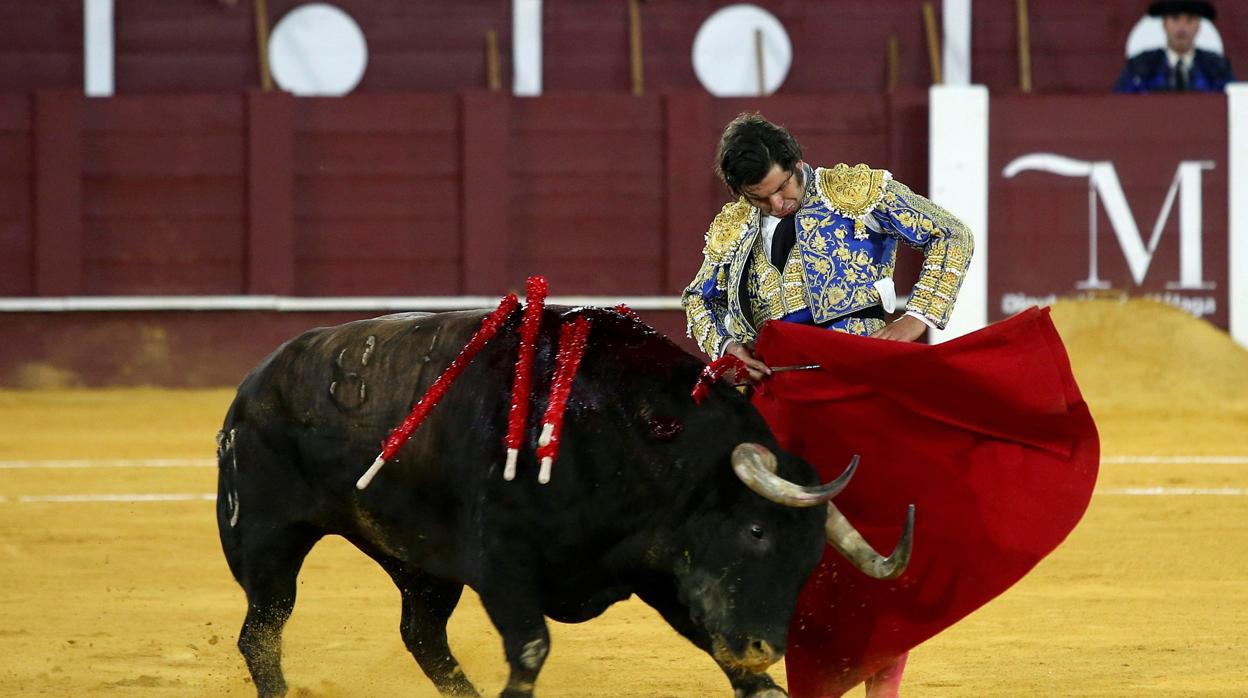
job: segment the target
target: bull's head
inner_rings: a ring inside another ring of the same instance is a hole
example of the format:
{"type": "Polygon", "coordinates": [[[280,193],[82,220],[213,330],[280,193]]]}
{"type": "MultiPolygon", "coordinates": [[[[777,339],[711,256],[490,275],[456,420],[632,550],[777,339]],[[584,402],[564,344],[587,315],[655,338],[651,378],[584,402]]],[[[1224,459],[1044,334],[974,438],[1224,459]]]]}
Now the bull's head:
{"type": "Polygon", "coordinates": [[[698,632],[707,632],[714,657],[730,676],[760,672],[783,656],[789,624],[799,592],[821,557],[825,541],[865,574],[882,579],[897,577],[904,571],[910,555],[913,527],[912,507],[896,549],[887,557],[878,554],[830,501],[846,487],[856,468],[856,458],[835,481],[820,485],[802,485],[783,476],[809,477],[809,466],[786,454],[784,467],[772,452],[759,444],[745,443],[733,450],[731,461],[736,476],[762,498],[744,493],[725,513],[712,507],[699,525],[706,537],[689,550],[690,559],[678,571],[681,600],[689,610],[698,632]]]}

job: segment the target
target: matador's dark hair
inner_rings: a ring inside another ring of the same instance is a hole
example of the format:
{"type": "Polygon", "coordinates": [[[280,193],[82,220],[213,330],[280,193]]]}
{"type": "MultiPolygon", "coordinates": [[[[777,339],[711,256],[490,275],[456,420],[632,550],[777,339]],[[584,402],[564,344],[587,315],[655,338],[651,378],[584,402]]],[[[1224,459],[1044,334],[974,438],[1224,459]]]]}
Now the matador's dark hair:
{"type": "Polygon", "coordinates": [[[802,156],[802,149],[787,129],[768,121],[758,113],[742,113],[727,125],[722,135],[716,159],[716,172],[733,193],[739,195],[744,187],[756,184],[763,180],[773,165],[779,165],[783,170],[791,171],[802,156]]]}

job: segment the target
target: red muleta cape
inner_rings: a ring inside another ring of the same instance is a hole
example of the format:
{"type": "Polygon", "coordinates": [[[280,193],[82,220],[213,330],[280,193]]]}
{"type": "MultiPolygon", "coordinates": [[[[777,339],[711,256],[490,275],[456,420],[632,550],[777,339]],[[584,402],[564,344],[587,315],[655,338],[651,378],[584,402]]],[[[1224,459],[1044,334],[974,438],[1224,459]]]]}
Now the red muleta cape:
{"type": "Polygon", "coordinates": [[[752,399],[784,448],[815,465],[825,482],[841,472],[854,454],[862,456],[858,472],[835,503],[879,553],[888,555],[900,534],[908,503],[917,505],[913,553],[908,569],[895,580],[874,580],[861,574],[830,548],[802,592],[790,631],[786,661],[789,691],[794,698],[837,697],[913,647],[969,614],[1017,582],[1068,535],[1088,507],[1100,459],[1096,427],[1075,383],[1066,352],[1046,310],[1034,309],[938,346],[859,337],[791,323],[767,322],[757,343],[757,352],[770,366],[820,364],[821,370],[776,373],[752,399]]]}

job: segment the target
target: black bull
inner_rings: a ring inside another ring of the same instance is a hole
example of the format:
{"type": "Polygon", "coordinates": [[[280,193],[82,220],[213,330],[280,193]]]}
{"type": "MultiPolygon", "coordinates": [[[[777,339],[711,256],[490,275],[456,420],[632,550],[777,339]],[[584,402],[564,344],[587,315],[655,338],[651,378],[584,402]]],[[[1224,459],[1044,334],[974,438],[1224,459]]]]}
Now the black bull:
{"type": "Polygon", "coordinates": [[[530,415],[515,481],[503,480],[504,444],[521,315],[514,312],[401,450],[362,492],[354,485],[391,431],[479,328],[484,312],[397,315],[308,331],[283,345],[244,378],[219,435],[218,528],[229,567],[247,595],[248,609],[238,642],[260,695],[281,695],[287,690],[280,664],[281,630],[295,603],[296,577],[306,554],[324,534],[341,534],[384,568],[402,593],[401,637],[425,673],[445,695],[478,695],[447,646],[446,624],[466,584],[474,589],[502,637],[510,674],[503,696],[529,696],[550,646],[544,615],[562,622],[582,622],[635,593],[720,665],[739,696],[783,696],[763,670],[781,657],[799,589],[820,558],[826,538],[869,575],[895,576],[909,554],[910,527],[890,559],[877,556],[827,501],[847,483],[852,467],[838,481],[821,487],[812,466],[779,450],[765,422],[738,391],[717,383],[700,406],[689,395],[704,365],[647,326],[610,310],[546,308],[536,346],[530,415]],[[534,449],[557,354],[559,323],[574,312],[589,316],[593,328],[569,398],[559,457],[550,484],[538,484],[534,449]]]}

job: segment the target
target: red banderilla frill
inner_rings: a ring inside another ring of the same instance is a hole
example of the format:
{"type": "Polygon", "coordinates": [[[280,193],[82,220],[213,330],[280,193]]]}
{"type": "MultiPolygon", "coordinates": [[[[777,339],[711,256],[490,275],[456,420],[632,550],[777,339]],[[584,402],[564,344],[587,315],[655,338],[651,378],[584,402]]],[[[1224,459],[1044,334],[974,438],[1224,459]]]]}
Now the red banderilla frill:
{"type": "Polygon", "coordinates": [[[740,381],[748,378],[748,370],[744,362],[735,356],[729,354],[725,354],[704,368],[701,373],[698,380],[693,389],[691,395],[696,404],[700,404],[709,391],[711,384],[717,381],[729,370],[734,370],[734,380],[740,381]]]}
{"type": "Polygon", "coordinates": [[[360,490],[366,488],[380,469],[407,441],[411,435],[475,356],[494,335],[519,304],[517,297],[509,293],[500,303],[497,309],[484,319],[481,326],[460,353],[434,382],[413,408],[402,424],[394,429],[384,444],[382,452],[355,485],[360,490]]]}
{"type": "Polygon", "coordinates": [[[640,316],[631,307],[624,303],[618,303],[613,309],[614,312],[630,319],[637,321],[641,321],[640,316]]]}
{"type": "Polygon", "coordinates": [[[506,462],[503,474],[504,480],[514,480],[519,449],[523,445],[524,431],[529,413],[529,405],[532,381],[532,369],[536,340],[548,287],[545,277],[535,275],[528,278],[526,303],[521,324],[519,352],[513,381],[506,446],[506,462]]]}
{"type": "Polygon", "coordinates": [[[584,352],[590,328],[590,321],[583,316],[579,316],[573,321],[566,322],[561,326],[560,341],[555,370],[537,453],[540,460],[538,481],[543,485],[549,482],[553,461],[557,458],[565,408],[578,367],[584,352]]]}

